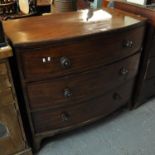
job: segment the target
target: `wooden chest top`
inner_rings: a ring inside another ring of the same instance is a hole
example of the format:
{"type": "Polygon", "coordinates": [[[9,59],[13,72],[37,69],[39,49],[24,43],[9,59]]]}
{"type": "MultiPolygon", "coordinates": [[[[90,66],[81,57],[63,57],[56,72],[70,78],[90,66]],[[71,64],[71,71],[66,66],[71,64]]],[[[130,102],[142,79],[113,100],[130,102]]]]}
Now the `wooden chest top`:
{"type": "Polygon", "coordinates": [[[151,23],[155,28],[155,7],[151,7],[151,5],[149,8],[149,4],[147,7],[147,5],[145,6],[141,5],[137,5],[133,3],[129,3],[117,0],[114,1],[115,5],[115,8],[126,11],[127,12],[133,13],[137,15],[140,15],[147,18],[149,23],[151,23]]]}
{"type": "Polygon", "coordinates": [[[3,22],[4,28],[6,34],[15,46],[26,46],[30,44],[42,43],[54,41],[59,41],[65,39],[69,39],[76,38],[84,36],[88,36],[94,34],[111,32],[111,31],[138,25],[144,23],[145,19],[141,17],[134,15],[121,11],[114,9],[103,9],[105,10],[100,9],[102,10],[97,10],[91,11],[85,10],[74,12],[63,13],[47,15],[48,16],[38,16],[27,18],[13,20],[3,22]]]}

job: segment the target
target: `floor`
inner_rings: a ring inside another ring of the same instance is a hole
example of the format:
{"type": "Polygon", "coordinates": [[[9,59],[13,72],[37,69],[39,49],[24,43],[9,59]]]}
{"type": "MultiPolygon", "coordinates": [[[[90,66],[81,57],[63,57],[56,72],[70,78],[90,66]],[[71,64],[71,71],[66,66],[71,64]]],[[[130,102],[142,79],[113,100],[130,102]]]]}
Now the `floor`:
{"type": "Polygon", "coordinates": [[[93,124],[65,134],[57,137],[45,140],[43,147],[37,155],[155,155],[155,98],[146,104],[142,106],[135,110],[130,111],[122,110],[117,113],[113,114],[110,118],[106,118],[106,120],[101,120],[98,122],[93,124]]]}

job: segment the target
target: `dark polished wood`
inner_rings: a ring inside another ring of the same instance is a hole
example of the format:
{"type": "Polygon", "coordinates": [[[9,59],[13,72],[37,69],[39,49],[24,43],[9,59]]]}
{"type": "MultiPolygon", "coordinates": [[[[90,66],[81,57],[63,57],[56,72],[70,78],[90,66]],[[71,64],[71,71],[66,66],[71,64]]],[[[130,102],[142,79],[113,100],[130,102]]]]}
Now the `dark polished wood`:
{"type": "Polygon", "coordinates": [[[115,2],[115,6],[114,4],[115,8],[116,8],[129,12],[134,13],[134,14],[142,16],[147,18],[149,23],[151,23],[154,27],[155,25],[155,18],[154,9],[145,7],[146,6],[139,5],[135,5],[131,3],[121,2],[116,0],[115,2]]]}
{"type": "Polygon", "coordinates": [[[39,42],[40,46],[45,45],[49,45],[49,42],[59,42],[68,39],[72,39],[76,38],[77,39],[86,36],[88,39],[89,35],[92,35],[106,33],[108,36],[108,33],[112,33],[115,31],[119,31],[123,26],[126,30],[127,29],[131,26],[132,27],[140,25],[141,25],[145,22],[140,22],[138,21],[144,19],[143,17],[135,16],[135,17],[132,15],[134,18],[130,17],[131,15],[131,14],[122,12],[123,11],[117,11],[113,9],[107,9],[103,10],[97,10],[93,12],[94,16],[91,18],[87,20],[87,16],[88,10],[73,12],[61,13],[44,16],[32,17],[24,19],[18,19],[11,21],[3,21],[4,29],[6,34],[15,46],[21,46],[26,48],[25,46],[37,45],[37,47],[39,42]],[[35,24],[31,24],[35,22],[35,24]],[[17,33],[12,33],[15,32],[17,33]]]}
{"type": "Polygon", "coordinates": [[[70,42],[63,43],[63,45],[49,45],[45,47],[43,46],[38,49],[38,48],[31,49],[31,54],[28,49],[23,49],[21,55],[20,53],[21,59],[20,58],[24,71],[24,79],[27,81],[32,81],[38,79],[42,79],[50,77],[58,76],[63,75],[70,74],[78,71],[79,72],[100,66],[106,65],[114,61],[124,58],[134,53],[140,49],[142,42],[144,28],[142,26],[141,28],[137,27],[129,30],[125,32],[120,32],[116,40],[113,36],[118,34],[118,32],[113,32],[107,36],[99,35],[95,36],[91,36],[91,38],[84,38],[70,42]],[[132,47],[128,47],[124,45],[131,41],[132,43],[132,47]],[[62,63],[69,63],[67,67],[62,63]],[[110,42],[115,42],[112,47],[110,42]],[[91,43],[93,45],[90,49],[91,43]],[[104,49],[103,47],[104,44],[104,49]]]}
{"type": "Polygon", "coordinates": [[[13,69],[19,73],[23,93],[32,134],[34,147],[37,151],[40,147],[40,143],[43,138],[67,131],[84,125],[106,116],[114,111],[130,102],[135,79],[137,75],[145,28],[146,19],[138,16],[114,9],[107,9],[103,10],[95,10],[90,18],[87,17],[88,10],[46,16],[3,22],[5,31],[13,46],[15,55],[14,65],[18,67],[13,69]]]}
{"type": "Polygon", "coordinates": [[[51,107],[56,107],[63,106],[69,104],[77,104],[82,101],[86,100],[99,96],[103,95],[108,91],[110,91],[116,87],[123,84],[124,83],[126,83],[126,81],[135,77],[137,73],[138,67],[138,63],[137,59],[139,59],[141,54],[137,54],[137,55],[119,62],[113,64],[108,67],[104,67],[91,71],[80,74],[80,76],[72,76],[62,77],[57,79],[40,82],[37,82],[27,85],[27,90],[29,98],[30,108],[31,106],[32,111],[47,109],[51,107]],[[125,74],[122,73],[123,69],[127,69],[127,73],[125,74]],[[70,94],[69,95],[65,94],[67,90],[68,90],[70,94]]]}
{"type": "Polygon", "coordinates": [[[101,117],[105,116],[114,111],[119,107],[126,104],[126,103],[130,101],[130,97],[132,92],[134,82],[131,78],[130,81],[126,81],[126,83],[119,87],[114,87],[116,88],[111,91],[107,92],[103,95],[100,96],[96,98],[96,97],[86,101],[87,102],[82,102],[73,106],[68,106],[56,109],[49,109],[42,111],[32,112],[32,119],[34,122],[34,128],[36,133],[40,133],[49,131],[53,130],[62,129],[68,127],[68,128],[75,125],[89,121],[90,121],[96,117],[101,117]]]}
{"type": "Polygon", "coordinates": [[[154,61],[155,59],[155,8],[150,8],[143,6],[136,5],[123,2],[115,1],[115,7],[122,10],[133,13],[137,15],[140,15],[148,18],[148,22],[147,26],[146,35],[144,42],[144,49],[142,53],[142,57],[141,59],[140,66],[139,77],[136,83],[137,83],[134,95],[134,102],[133,106],[136,107],[146,102],[146,101],[154,96],[155,96],[155,90],[154,86],[155,76],[154,78],[155,73],[154,69],[155,65],[154,61]]]}

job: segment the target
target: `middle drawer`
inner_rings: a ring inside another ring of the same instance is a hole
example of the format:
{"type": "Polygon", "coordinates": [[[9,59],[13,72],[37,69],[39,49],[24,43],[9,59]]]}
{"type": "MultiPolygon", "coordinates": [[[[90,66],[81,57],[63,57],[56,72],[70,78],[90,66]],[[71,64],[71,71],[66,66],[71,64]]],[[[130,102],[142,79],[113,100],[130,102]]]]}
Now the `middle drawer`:
{"type": "Polygon", "coordinates": [[[127,31],[118,32],[105,35],[100,34],[99,36],[92,36],[88,38],[78,39],[68,43],[64,41],[59,44],[61,45],[51,45],[46,47],[44,46],[39,48],[39,44],[35,49],[35,47],[26,49],[19,49],[18,53],[21,57],[20,58],[20,64],[23,75],[26,81],[33,81],[50,78],[51,77],[56,77],[75,73],[84,71],[101,66],[107,65],[127,57],[135,53],[140,50],[142,42],[144,27],[139,28],[132,28],[127,31]],[[117,35],[117,40],[116,38],[117,35]]]}
{"type": "Polygon", "coordinates": [[[121,61],[105,67],[99,68],[95,70],[89,72],[85,72],[77,75],[71,76],[67,76],[53,80],[46,81],[33,83],[27,85],[28,101],[29,99],[30,108],[32,111],[41,108],[53,107],[60,106],[68,104],[74,104],[78,102],[78,103],[82,101],[87,100],[93,97],[101,95],[117,86],[118,86],[127,80],[133,78],[136,74],[138,69],[138,65],[140,54],[137,54],[133,56],[121,61]]]}

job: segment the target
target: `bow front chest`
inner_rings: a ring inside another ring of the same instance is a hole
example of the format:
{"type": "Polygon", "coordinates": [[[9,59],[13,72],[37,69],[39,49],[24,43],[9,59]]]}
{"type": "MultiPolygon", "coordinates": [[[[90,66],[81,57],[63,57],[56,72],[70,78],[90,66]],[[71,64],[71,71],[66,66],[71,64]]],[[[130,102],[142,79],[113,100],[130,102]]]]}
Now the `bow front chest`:
{"type": "Polygon", "coordinates": [[[75,12],[54,14],[46,16],[34,17],[4,22],[5,33],[10,40],[14,49],[15,57],[15,62],[17,65],[16,71],[18,71],[25,103],[33,138],[34,147],[38,149],[43,138],[50,136],[87,124],[100,118],[105,117],[119,108],[130,103],[134,84],[138,69],[145,27],[145,19],[141,17],[123,12],[115,9],[107,9],[103,10],[96,10],[90,13],[91,10],[86,10],[75,12]]]}

